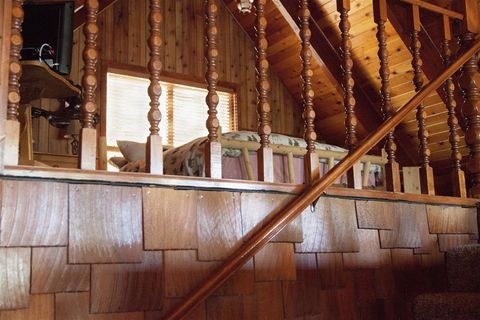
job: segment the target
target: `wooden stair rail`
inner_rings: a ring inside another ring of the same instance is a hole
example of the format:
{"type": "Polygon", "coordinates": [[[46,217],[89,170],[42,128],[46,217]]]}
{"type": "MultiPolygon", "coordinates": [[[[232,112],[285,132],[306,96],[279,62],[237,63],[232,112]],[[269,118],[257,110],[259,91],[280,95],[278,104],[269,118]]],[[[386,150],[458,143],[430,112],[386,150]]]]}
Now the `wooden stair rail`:
{"type": "Polygon", "coordinates": [[[85,6],[87,13],[87,18],[83,30],[85,37],[85,47],[83,51],[83,58],[85,66],[82,81],[83,96],[81,108],[83,115],[83,126],[81,130],[80,137],[79,169],[96,170],[97,141],[97,132],[94,125],[94,117],[97,110],[97,104],[95,96],[98,82],[97,75],[97,67],[99,55],[97,48],[97,40],[99,32],[99,28],[97,24],[97,17],[99,8],[99,4],[98,0],[85,0],[85,6]]]}
{"type": "Polygon", "coordinates": [[[271,85],[268,78],[269,64],[267,57],[268,42],[266,37],[267,19],[265,15],[265,8],[267,0],[256,0],[254,4],[256,11],[256,21],[255,25],[256,33],[256,43],[255,47],[256,55],[256,76],[257,98],[258,130],[258,134],[260,138],[260,147],[257,151],[258,180],[268,182],[274,182],[273,157],[273,152],[269,145],[270,143],[269,138],[272,130],[270,120],[271,113],[270,96],[271,85]]]}
{"type": "Polygon", "coordinates": [[[8,83],[7,106],[7,116],[5,132],[6,137],[4,153],[4,165],[17,165],[19,160],[20,126],[19,118],[20,94],[20,85],[19,81],[22,74],[22,67],[20,63],[20,54],[23,44],[23,38],[21,33],[24,16],[23,5],[23,0],[14,0],[12,3],[12,16],[10,42],[10,52],[9,75],[8,83]]]}
{"type": "Polygon", "coordinates": [[[160,48],[162,44],[161,31],[161,26],[162,16],[160,10],[160,0],[150,0],[150,12],[149,17],[150,31],[150,35],[148,43],[150,50],[150,59],[148,65],[150,76],[150,84],[148,90],[148,94],[150,98],[150,109],[148,113],[148,118],[150,125],[150,134],[147,139],[146,150],[146,172],[163,175],[163,154],[162,139],[159,133],[160,131],[159,125],[162,115],[159,108],[160,104],[159,101],[162,91],[160,83],[160,75],[162,67],[160,56],[160,48]]]}
{"type": "Polygon", "coordinates": [[[301,195],[290,203],[266,224],[256,232],[240,247],[233,252],[230,257],[226,260],[197,287],[185,297],[184,301],[164,315],[163,320],[180,320],[212,293],[236,271],[299,215],[325,191],[331,184],[348,170],[364,155],[377,144],[433,91],[443,84],[447,78],[451,76],[477,53],[480,48],[480,41],[476,40],[471,47],[467,50],[454,62],[436,78],[426,85],[413,97],[375,131],[371,133],[350,153],[316,182],[312,185],[307,185],[301,195]]]}

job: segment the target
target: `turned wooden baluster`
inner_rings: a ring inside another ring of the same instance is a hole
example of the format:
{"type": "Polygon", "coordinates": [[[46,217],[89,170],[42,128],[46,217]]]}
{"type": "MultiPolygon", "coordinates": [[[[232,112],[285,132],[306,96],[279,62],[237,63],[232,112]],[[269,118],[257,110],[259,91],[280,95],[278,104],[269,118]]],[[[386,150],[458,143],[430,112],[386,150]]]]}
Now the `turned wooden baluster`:
{"type": "MultiPolygon", "coordinates": [[[[459,151],[459,145],[460,137],[457,132],[458,128],[458,120],[455,113],[456,103],[454,95],[455,86],[452,77],[449,77],[444,85],[444,90],[446,105],[448,112],[449,138],[451,146],[451,153],[452,169],[451,173],[452,191],[452,196],[466,197],[466,193],[465,176],[461,166],[462,155],[459,151]]],[[[443,18],[443,23],[444,39],[442,43],[442,56],[443,62],[446,68],[450,65],[451,52],[450,47],[451,36],[450,21],[448,16],[444,15],[443,18]]]]}
{"type": "Polygon", "coordinates": [[[79,167],[81,169],[96,170],[97,133],[94,124],[94,117],[97,110],[96,96],[96,90],[98,81],[96,76],[98,60],[97,40],[99,29],[97,23],[97,17],[99,6],[98,0],[86,0],[85,5],[87,13],[86,20],[83,30],[85,37],[85,46],[83,52],[84,70],[84,74],[82,78],[82,83],[83,101],[81,106],[83,114],[83,127],[81,131],[80,138],[79,167]]]}
{"type": "Polygon", "coordinates": [[[23,39],[21,34],[24,15],[23,7],[23,0],[14,0],[12,3],[12,16],[10,42],[10,53],[9,76],[8,86],[7,117],[5,132],[4,164],[7,165],[17,165],[19,160],[20,123],[19,120],[19,106],[21,98],[20,95],[20,85],[19,80],[22,73],[22,68],[20,62],[20,54],[23,44],[23,39]]]}
{"type": "Polygon", "coordinates": [[[219,97],[217,93],[217,84],[219,76],[217,70],[217,60],[219,52],[217,46],[217,36],[218,32],[217,23],[218,8],[216,0],[205,0],[206,18],[206,26],[205,30],[206,48],[206,62],[207,66],[206,77],[207,87],[208,93],[206,98],[206,102],[208,106],[208,117],[206,124],[208,131],[208,140],[205,147],[205,160],[206,176],[219,179],[222,177],[221,154],[221,144],[218,138],[219,121],[217,117],[217,106],[219,102],[219,97]]]}
{"type": "MultiPolygon", "coordinates": [[[[389,54],[387,46],[387,38],[385,28],[385,26],[388,20],[387,13],[387,5],[386,0],[374,0],[374,18],[377,25],[377,34],[376,34],[379,46],[378,56],[380,60],[380,67],[379,72],[381,80],[381,88],[380,90],[382,99],[381,103],[381,107],[383,119],[385,121],[390,118],[394,111],[391,101],[389,75],[390,77],[389,60],[389,54]]],[[[396,159],[396,153],[397,147],[395,141],[394,130],[387,135],[385,143],[385,149],[388,161],[385,165],[385,182],[387,191],[397,192],[401,192],[401,187],[399,165],[396,159]]]]}
{"type": "Polygon", "coordinates": [[[273,152],[269,145],[269,137],[271,133],[270,114],[271,107],[269,99],[270,85],[268,78],[269,64],[267,57],[268,42],[266,36],[267,21],[264,10],[267,0],[256,0],[255,4],[256,12],[256,68],[257,90],[257,110],[259,122],[258,129],[258,133],[260,137],[260,147],[257,151],[258,177],[259,181],[274,182],[273,161],[273,152]]]}
{"type": "Polygon", "coordinates": [[[310,15],[309,4],[310,0],[300,0],[300,10],[299,14],[300,24],[300,35],[302,42],[301,58],[303,63],[302,76],[303,91],[302,93],[304,113],[303,111],[304,127],[304,137],[307,144],[307,152],[304,157],[305,169],[305,183],[311,183],[319,177],[319,159],[315,149],[315,141],[317,137],[314,124],[315,116],[315,112],[313,108],[314,91],[312,88],[312,83],[313,71],[311,67],[311,58],[312,56],[310,38],[311,40],[311,32],[309,24],[310,15]]]}
{"type": "MultiPolygon", "coordinates": [[[[428,139],[429,133],[426,127],[426,114],[424,110],[424,103],[418,104],[416,116],[418,124],[419,153],[420,159],[420,176],[421,192],[424,194],[435,195],[433,168],[430,165],[430,150],[428,146],[428,139]]],[[[421,44],[419,38],[419,34],[421,26],[420,23],[420,18],[419,7],[416,5],[412,5],[413,26],[411,38],[411,49],[413,57],[412,64],[414,71],[414,77],[413,82],[415,86],[416,92],[420,91],[423,87],[423,74],[422,67],[423,63],[420,56],[420,52],[421,44]]]]}
{"type": "Polygon", "coordinates": [[[160,48],[162,43],[161,32],[161,28],[162,16],[160,10],[160,0],[150,0],[150,12],[149,16],[150,32],[150,37],[148,43],[150,50],[150,60],[148,66],[150,77],[150,84],[148,89],[148,93],[150,98],[150,109],[148,115],[148,119],[150,123],[150,134],[147,140],[146,149],[146,171],[150,173],[163,174],[163,155],[162,138],[159,133],[160,129],[159,126],[162,116],[159,108],[160,104],[159,100],[162,92],[160,81],[160,75],[162,67],[162,63],[160,59],[160,48]]]}
{"type": "MultiPolygon", "coordinates": [[[[464,100],[461,109],[466,121],[466,125],[465,140],[470,149],[470,153],[467,162],[467,171],[470,182],[469,196],[477,198],[480,198],[480,92],[477,85],[478,73],[478,59],[477,55],[473,55],[471,59],[464,65],[459,80],[459,84],[462,90],[464,96],[464,100]]],[[[466,51],[474,42],[476,34],[472,32],[467,32],[460,37],[461,52],[466,51]]]]}
{"type": "MultiPolygon", "coordinates": [[[[350,28],[351,26],[349,20],[350,0],[337,0],[337,10],[340,14],[340,20],[339,27],[341,31],[341,52],[342,62],[341,64],[343,73],[342,84],[345,93],[344,96],[346,139],[346,146],[350,153],[356,148],[358,141],[357,142],[356,131],[357,119],[355,115],[355,106],[356,102],[353,94],[354,82],[352,75],[353,62],[351,55],[352,46],[350,36],[350,28]]],[[[360,163],[356,163],[347,173],[347,183],[350,188],[361,189],[362,187],[362,181],[360,163]]]]}

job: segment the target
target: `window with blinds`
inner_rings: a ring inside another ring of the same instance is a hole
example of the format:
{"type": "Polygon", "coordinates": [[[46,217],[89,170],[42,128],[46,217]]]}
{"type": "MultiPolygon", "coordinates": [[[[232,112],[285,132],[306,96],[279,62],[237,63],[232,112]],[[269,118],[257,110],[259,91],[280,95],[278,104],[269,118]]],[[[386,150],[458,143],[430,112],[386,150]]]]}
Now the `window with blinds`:
{"type": "MultiPolygon", "coordinates": [[[[145,142],[148,135],[150,125],[147,119],[147,114],[149,110],[149,98],[147,91],[149,84],[149,80],[145,78],[135,77],[114,73],[107,73],[106,130],[107,147],[116,147],[116,140],[127,140],[139,142],[145,142]]],[[[205,123],[208,115],[205,100],[207,93],[206,89],[165,82],[161,82],[162,90],[160,101],[160,106],[162,117],[160,124],[160,132],[165,145],[178,146],[197,138],[208,134],[205,123]]],[[[236,109],[234,93],[218,91],[219,100],[217,117],[224,132],[236,130],[236,109]]]]}

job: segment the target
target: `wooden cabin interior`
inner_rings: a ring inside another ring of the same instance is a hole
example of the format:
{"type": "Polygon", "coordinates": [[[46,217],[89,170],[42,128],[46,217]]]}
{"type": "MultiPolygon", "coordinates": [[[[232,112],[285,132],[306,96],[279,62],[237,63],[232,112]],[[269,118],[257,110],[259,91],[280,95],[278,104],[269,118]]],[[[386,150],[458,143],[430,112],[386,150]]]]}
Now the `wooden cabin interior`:
{"type": "Polygon", "coordinates": [[[473,0],[0,0],[0,320],[110,320],[393,319],[480,319],[480,265],[479,224],[480,174],[479,1],[473,0]],[[56,14],[52,19],[42,15],[47,9],[56,14]]]}

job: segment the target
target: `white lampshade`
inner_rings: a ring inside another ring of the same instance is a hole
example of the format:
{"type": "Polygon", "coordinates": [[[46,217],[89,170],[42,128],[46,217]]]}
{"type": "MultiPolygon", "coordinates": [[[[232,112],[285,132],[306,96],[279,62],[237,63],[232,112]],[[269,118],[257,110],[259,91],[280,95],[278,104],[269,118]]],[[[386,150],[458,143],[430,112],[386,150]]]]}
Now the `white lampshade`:
{"type": "Polygon", "coordinates": [[[247,14],[251,13],[252,7],[254,0],[237,0],[237,7],[239,11],[243,14],[247,14]]]}

